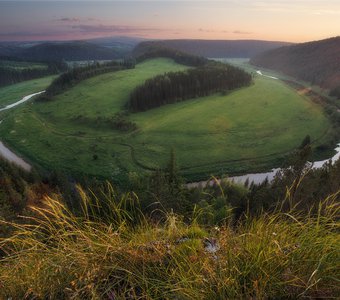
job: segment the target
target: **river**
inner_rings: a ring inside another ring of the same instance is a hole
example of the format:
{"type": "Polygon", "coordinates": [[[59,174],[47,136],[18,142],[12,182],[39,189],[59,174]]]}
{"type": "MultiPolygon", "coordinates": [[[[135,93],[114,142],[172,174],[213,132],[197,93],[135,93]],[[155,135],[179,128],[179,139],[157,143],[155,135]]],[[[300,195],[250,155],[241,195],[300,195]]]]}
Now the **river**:
{"type": "Polygon", "coordinates": [[[29,95],[24,97],[20,100],[12,104],[8,105],[3,108],[0,109],[0,112],[6,110],[10,109],[19,105],[29,100],[33,97],[40,94],[44,93],[46,91],[42,91],[40,92],[39,92],[32,94],[29,95]]]}
{"type": "Polygon", "coordinates": [[[10,162],[11,162],[22,168],[27,171],[30,171],[32,167],[26,162],[25,161],[10,150],[0,141],[0,156],[1,156],[10,162]]]}
{"type": "MultiPolygon", "coordinates": [[[[13,163],[27,171],[30,171],[32,168],[32,166],[26,162],[20,157],[13,152],[8,148],[0,141],[0,156],[4,158],[10,162],[13,163]]],[[[12,104],[8,105],[3,108],[0,109],[0,112],[3,111],[11,109],[29,100],[33,97],[40,94],[44,93],[45,91],[35,93],[31,94],[24,97],[20,100],[12,104]]],[[[1,119],[0,124],[1,126],[2,121],[1,119]]]]}
{"type": "MultiPolygon", "coordinates": [[[[231,177],[229,179],[236,183],[243,184],[248,180],[249,183],[253,182],[255,184],[260,184],[267,180],[270,182],[274,179],[275,175],[282,169],[276,168],[268,172],[260,173],[252,173],[244,175],[231,177]]],[[[336,153],[332,158],[312,163],[312,168],[315,169],[321,168],[324,164],[330,160],[334,163],[334,162],[340,158],[340,142],[335,149],[336,153]]],[[[213,185],[217,180],[208,180],[205,181],[189,183],[186,185],[188,188],[192,188],[200,186],[213,185]]],[[[279,78],[263,74],[261,70],[255,72],[261,76],[262,76],[276,80],[279,78]]]]}
{"type": "MultiPolygon", "coordinates": [[[[248,180],[249,183],[253,182],[255,184],[260,184],[267,180],[270,182],[272,181],[277,173],[277,172],[281,170],[281,168],[275,168],[268,172],[260,173],[252,173],[244,175],[239,176],[229,177],[230,180],[236,183],[243,184],[248,180]]],[[[340,142],[335,149],[336,153],[332,158],[320,161],[315,161],[317,162],[310,163],[313,169],[318,169],[322,167],[325,163],[330,161],[333,163],[339,159],[340,157],[340,142]]],[[[217,180],[213,180],[209,179],[211,180],[197,182],[189,183],[186,186],[189,188],[193,188],[202,186],[203,187],[207,185],[213,185],[216,181],[217,180]]],[[[216,182],[220,182],[219,178],[216,182]]]]}

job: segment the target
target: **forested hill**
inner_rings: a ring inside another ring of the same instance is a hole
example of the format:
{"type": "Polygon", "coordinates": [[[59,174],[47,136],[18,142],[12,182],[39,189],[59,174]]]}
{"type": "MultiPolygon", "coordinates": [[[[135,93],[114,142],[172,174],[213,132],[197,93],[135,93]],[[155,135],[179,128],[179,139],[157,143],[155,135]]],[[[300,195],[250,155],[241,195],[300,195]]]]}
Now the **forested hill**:
{"type": "Polygon", "coordinates": [[[333,89],[340,86],[340,37],[337,37],[328,39],[299,44],[280,48],[265,52],[251,59],[251,63],[255,65],[279,71],[291,76],[319,85],[325,88],[333,89]]]}
{"type": "Polygon", "coordinates": [[[0,54],[11,56],[24,60],[33,61],[57,61],[64,60],[68,61],[93,60],[109,60],[121,58],[121,54],[116,50],[86,42],[80,41],[73,42],[48,42],[28,47],[17,47],[3,46],[0,50],[0,54]],[[8,50],[12,48],[12,52],[8,50]]]}
{"type": "Polygon", "coordinates": [[[63,59],[68,61],[81,60],[109,60],[119,58],[119,54],[113,50],[108,48],[92,44],[85,42],[68,42],[64,43],[45,43],[26,49],[20,54],[26,58],[37,60],[37,59],[50,60],[59,60],[63,59]]]}
{"type": "Polygon", "coordinates": [[[262,52],[287,45],[290,43],[283,42],[250,40],[182,40],[173,40],[151,41],[143,42],[137,45],[133,52],[137,56],[144,53],[149,48],[156,45],[175,49],[181,51],[191,53],[200,56],[215,58],[231,57],[234,58],[250,58],[262,52]]]}

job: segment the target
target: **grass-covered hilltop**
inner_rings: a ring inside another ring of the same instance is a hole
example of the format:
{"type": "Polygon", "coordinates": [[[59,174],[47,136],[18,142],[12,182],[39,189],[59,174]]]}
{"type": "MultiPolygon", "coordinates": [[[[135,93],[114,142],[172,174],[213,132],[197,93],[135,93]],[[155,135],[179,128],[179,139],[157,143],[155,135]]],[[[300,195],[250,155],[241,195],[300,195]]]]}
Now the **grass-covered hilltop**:
{"type": "MultiPolygon", "coordinates": [[[[138,52],[119,60],[110,61],[62,62],[67,71],[61,70],[35,77],[0,88],[0,154],[7,159],[0,158],[0,299],[150,300],[273,299],[340,299],[340,259],[340,159],[312,162],[334,156],[334,145],[339,142],[340,127],[338,101],[324,91],[293,78],[267,70],[259,70],[243,59],[209,59],[152,43],[144,43],[144,47],[137,47],[138,52]],[[45,91],[19,106],[12,105],[22,97],[45,91]],[[269,178],[262,174],[243,174],[266,171],[276,167],[277,173],[269,178]],[[237,181],[236,176],[255,178],[260,175],[264,178],[255,183],[252,179],[237,181]],[[20,158],[26,160],[27,171],[20,167],[20,158]]],[[[3,64],[17,74],[23,70],[46,70],[49,63],[7,60],[3,64]]]]}
{"type": "MultiPolygon", "coordinates": [[[[299,88],[295,89],[281,81],[259,75],[254,69],[247,72],[233,66],[209,60],[164,47],[148,48],[137,57],[116,63],[99,63],[90,66],[72,69],[55,80],[40,99],[28,105],[17,108],[14,113],[6,114],[0,127],[2,139],[32,163],[46,169],[56,169],[108,179],[127,177],[129,172],[145,173],[164,168],[171,149],[175,150],[180,172],[188,180],[207,179],[210,175],[235,174],[259,171],[281,166],[290,152],[296,149],[305,136],[311,136],[316,157],[329,154],[337,141],[334,125],[324,113],[321,105],[314,102],[299,88]]],[[[1,105],[6,104],[1,98],[1,105]]]]}

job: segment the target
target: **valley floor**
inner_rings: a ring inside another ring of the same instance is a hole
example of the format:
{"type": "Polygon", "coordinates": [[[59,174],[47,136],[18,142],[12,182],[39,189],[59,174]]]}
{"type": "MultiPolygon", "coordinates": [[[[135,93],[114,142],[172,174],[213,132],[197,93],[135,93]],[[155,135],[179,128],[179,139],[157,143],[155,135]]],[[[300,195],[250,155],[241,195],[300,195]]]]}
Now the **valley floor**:
{"type": "Polygon", "coordinates": [[[256,75],[252,86],[238,90],[226,95],[218,94],[165,106],[145,112],[130,114],[127,118],[137,125],[137,130],[130,132],[123,132],[110,128],[108,121],[117,113],[122,111],[132,89],[146,79],[166,71],[183,70],[187,68],[168,59],[153,59],[137,65],[135,69],[101,75],[82,82],[49,102],[36,102],[17,109],[6,117],[0,127],[1,137],[12,147],[21,153],[31,161],[46,168],[55,168],[107,178],[114,178],[126,172],[143,172],[164,167],[169,159],[169,154],[172,147],[176,152],[176,157],[181,174],[190,180],[202,179],[214,174],[237,174],[270,169],[281,165],[286,155],[299,146],[303,138],[309,134],[316,146],[327,143],[330,129],[330,124],[321,107],[279,80],[256,75]]]}

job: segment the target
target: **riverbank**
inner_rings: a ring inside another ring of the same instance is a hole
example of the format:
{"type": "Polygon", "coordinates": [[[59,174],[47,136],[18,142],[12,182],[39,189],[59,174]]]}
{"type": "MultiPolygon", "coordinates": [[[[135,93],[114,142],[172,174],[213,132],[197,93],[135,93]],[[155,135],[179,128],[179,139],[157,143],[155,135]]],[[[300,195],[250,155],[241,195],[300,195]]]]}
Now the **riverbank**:
{"type": "MultiPolygon", "coordinates": [[[[26,162],[20,157],[17,155],[4,145],[4,144],[0,139],[0,156],[6,160],[12,163],[13,163],[27,171],[30,171],[32,168],[32,166],[26,162]]],[[[12,104],[10,104],[0,109],[0,112],[3,111],[11,109],[17,106],[26,102],[35,96],[44,93],[45,91],[35,93],[31,94],[24,97],[20,100],[12,104]]],[[[2,121],[1,119],[0,124],[1,126],[2,121]]]]}
{"type": "Polygon", "coordinates": [[[0,108],[0,112],[3,111],[11,109],[29,100],[33,97],[37,95],[39,95],[45,92],[46,91],[42,91],[35,93],[25,96],[20,100],[12,104],[10,104],[4,107],[5,108],[0,108]]]}
{"type": "MultiPolygon", "coordinates": [[[[275,168],[268,172],[260,173],[247,174],[239,176],[229,177],[229,179],[235,183],[240,184],[244,184],[247,182],[256,184],[260,184],[267,180],[269,183],[273,180],[278,172],[282,170],[281,168],[275,168]]],[[[332,164],[340,158],[340,142],[335,149],[336,153],[333,157],[322,161],[310,162],[312,168],[317,169],[322,168],[325,163],[331,162],[332,164]]],[[[190,189],[198,187],[204,187],[208,185],[212,185],[220,182],[220,179],[209,179],[209,180],[197,182],[194,182],[186,184],[186,187],[190,189]]]]}
{"type": "Polygon", "coordinates": [[[32,167],[31,165],[26,162],[21,158],[4,145],[3,142],[0,141],[0,156],[4,158],[8,161],[20,167],[26,171],[31,171],[32,167]]]}

